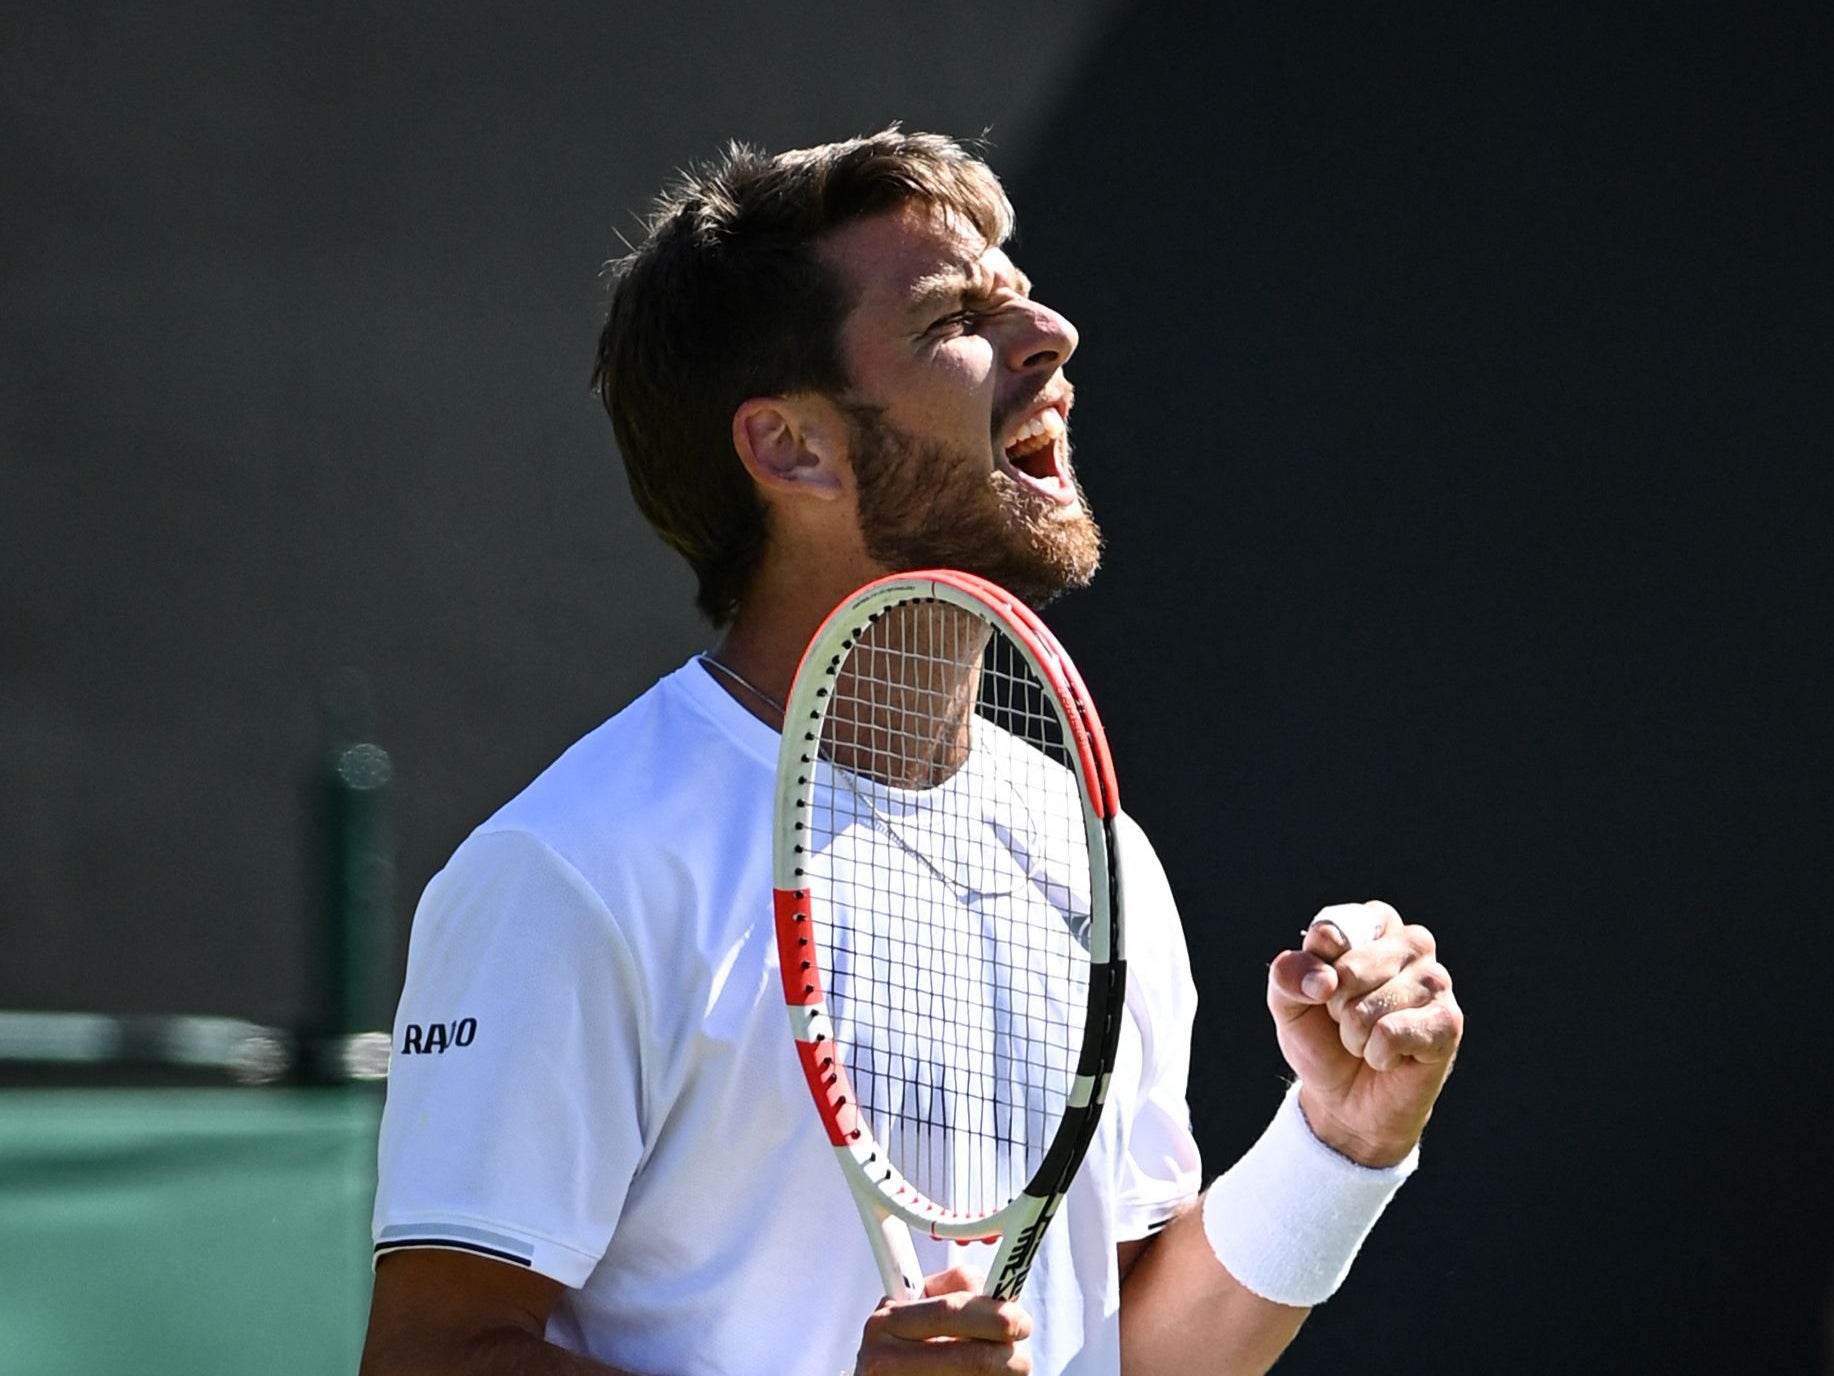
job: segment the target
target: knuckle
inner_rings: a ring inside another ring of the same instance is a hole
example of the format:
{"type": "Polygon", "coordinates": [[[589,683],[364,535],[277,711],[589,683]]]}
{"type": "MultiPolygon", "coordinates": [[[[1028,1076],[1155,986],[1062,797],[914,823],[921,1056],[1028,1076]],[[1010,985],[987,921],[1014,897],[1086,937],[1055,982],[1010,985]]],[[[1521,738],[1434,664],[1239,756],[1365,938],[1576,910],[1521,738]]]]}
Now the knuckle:
{"type": "Polygon", "coordinates": [[[1353,1021],[1346,1020],[1338,1024],[1338,1035],[1341,1044],[1348,1053],[1359,1058],[1363,1056],[1369,1039],[1368,1029],[1353,1021]]]}
{"type": "Polygon", "coordinates": [[[1422,1051],[1443,1053],[1455,1048],[1462,1035],[1461,1021],[1455,1011],[1440,1009],[1429,1019],[1420,1024],[1417,1034],[1419,1046],[1422,1051]]]}
{"type": "Polygon", "coordinates": [[[1355,997],[1367,992],[1373,986],[1380,983],[1381,955],[1374,947],[1359,949],[1339,959],[1334,965],[1342,990],[1347,997],[1355,997]]]}
{"type": "Polygon", "coordinates": [[[1381,984],[1353,1003],[1348,1011],[1366,1026],[1373,1027],[1392,1014],[1418,1007],[1431,1001],[1414,982],[1397,978],[1381,984]]]}
{"type": "Polygon", "coordinates": [[[1360,1026],[1368,1020],[1368,996],[1354,991],[1341,991],[1329,1000],[1327,1009],[1332,1019],[1341,1026],[1360,1026]]]}
{"type": "Polygon", "coordinates": [[[1416,967],[1415,978],[1419,988],[1431,998],[1450,994],[1452,987],[1450,972],[1436,960],[1428,959],[1416,967]]]}
{"type": "Polygon", "coordinates": [[[978,1292],[982,1285],[983,1277],[979,1270],[964,1263],[954,1263],[942,1273],[942,1278],[946,1283],[946,1288],[953,1291],[978,1292]]]}
{"type": "Polygon", "coordinates": [[[1392,1002],[1386,990],[1379,990],[1346,1006],[1341,1022],[1359,1028],[1367,1035],[1387,1012],[1392,1011],[1392,1002]]]}
{"type": "Polygon", "coordinates": [[[1461,1040],[1465,1029],[1465,1015],[1461,1007],[1449,993],[1445,999],[1444,1012],[1451,1040],[1456,1041],[1461,1040]]]}
{"type": "Polygon", "coordinates": [[[1417,957],[1433,957],[1437,949],[1436,940],[1431,930],[1423,925],[1411,924],[1402,928],[1402,938],[1411,952],[1417,957]]]}

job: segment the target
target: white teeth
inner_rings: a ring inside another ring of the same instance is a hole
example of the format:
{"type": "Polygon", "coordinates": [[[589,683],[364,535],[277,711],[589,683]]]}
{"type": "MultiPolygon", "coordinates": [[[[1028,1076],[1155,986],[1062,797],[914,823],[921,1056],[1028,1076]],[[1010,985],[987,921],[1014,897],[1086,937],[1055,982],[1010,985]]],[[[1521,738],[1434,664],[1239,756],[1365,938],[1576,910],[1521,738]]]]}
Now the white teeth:
{"type": "Polygon", "coordinates": [[[1040,439],[1053,439],[1063,434],[1065,430],[1063,418],[1054,407],[1044,411],[1026,422],[1008,443],[1005,451],[1010,454],[1033,446],[1040,439]]]}

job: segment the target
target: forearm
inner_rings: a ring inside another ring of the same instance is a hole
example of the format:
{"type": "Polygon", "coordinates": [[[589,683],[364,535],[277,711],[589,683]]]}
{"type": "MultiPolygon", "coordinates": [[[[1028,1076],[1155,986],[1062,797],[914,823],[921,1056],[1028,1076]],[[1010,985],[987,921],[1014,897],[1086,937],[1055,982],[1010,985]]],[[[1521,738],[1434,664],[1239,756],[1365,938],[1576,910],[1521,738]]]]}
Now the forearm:
{"type": "Polygon", "coordinates": [[[360,1376],[627,1376],[615,1369],[551,1345],[544,1338],[549,1318],[564,1289],[561,1283],[533,1271],[455,1250],[424,1246],[387,1253],[378,1262],[360,1376]]]}
{"type": "Polygon", "coordinates": [[[1296,1084],[1261,1137],[1236,1164],[1170,1223],[1127,1271],[1122,1288],[1121,1320],[1127,1376],[1186,1371],[1215,1375],[1266,1371],[1290,1342],[1312,1306],[1330,1297],[1344,1280],[1366,1237],[1418,1160],[1411,1146],[1397,1163],[1376,1167],[1353,1161],[1315,1136],[1300,1104],[1302,1085],[1296,1084]],[[1129,1331],[1138,1336],[1137,1362],[1129,1331]]]}
{"type": "Polygon", "coordinates": [[[431,1339],[424,1332],[397,1343],[380,1340],[373,1332],[364,1354],[359,1376],[629,1376],[615,1368],[551,1345],[538,1335],[517,1327],[506,1327],[442,1339],[431,1339]]]}
{"type": "Polygon", "coordinates": [[[1218,1260],[1203,1228],[1200,1200],[1187,1207],[1154,1238],[1130,1268],[1123,1283],[1120,1313],[1123,1373],[1128,1376],[1255,1376],[1271,1367],[1295,1336],[1310,1310],[1267,1301],[1242,1286],[1218,1260]]]}

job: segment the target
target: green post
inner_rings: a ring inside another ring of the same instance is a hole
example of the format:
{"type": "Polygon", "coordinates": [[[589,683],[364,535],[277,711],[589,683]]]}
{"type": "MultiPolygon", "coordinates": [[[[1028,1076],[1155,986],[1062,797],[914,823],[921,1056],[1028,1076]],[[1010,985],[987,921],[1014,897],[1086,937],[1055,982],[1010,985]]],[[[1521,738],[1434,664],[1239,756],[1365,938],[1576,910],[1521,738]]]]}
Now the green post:
{"type": "MultiPolygon", "coordinates": [[[[327,746],[319,781],[320,846],[323,870],[315,1031],[325,1043],[389,1027],[391,1012],[388,1003],[394,939],[394,865],[388,813],[392,768],[388,754],[373,741],[368,681],[359,671],[347,670],[333,678],[325,692],[323,719],[327,746]]],[[[319,1077],[339,1078],[331,1065],[320,1064],[319,1077]]]]}

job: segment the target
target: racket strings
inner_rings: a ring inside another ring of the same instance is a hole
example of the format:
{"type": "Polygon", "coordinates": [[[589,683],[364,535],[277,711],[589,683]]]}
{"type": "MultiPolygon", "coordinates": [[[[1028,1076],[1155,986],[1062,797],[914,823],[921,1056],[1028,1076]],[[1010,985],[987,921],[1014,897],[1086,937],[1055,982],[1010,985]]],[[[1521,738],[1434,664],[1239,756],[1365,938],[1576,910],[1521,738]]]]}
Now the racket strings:
{"type": "Polygon", "coordinates": [[[815,865],[831,898],[816,914],[837,1041],[861,1110],[891,1163],[913,1186],[943,1208],[971,1217],[999,1210],[1031,1179],[1055,1135],[1076,1072],[1087,1000],[1088,859],[1081,798],[1054,699],[1005,635],[952,606],[913,602],[880,616],[838,667],[821,747],[828,769],[814,796],[815,865]]]}

